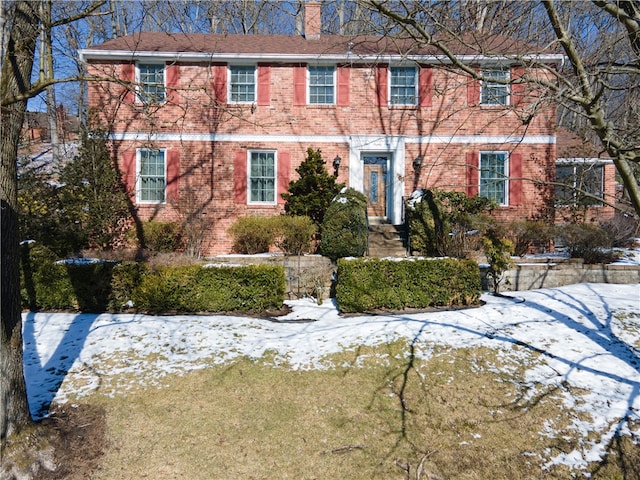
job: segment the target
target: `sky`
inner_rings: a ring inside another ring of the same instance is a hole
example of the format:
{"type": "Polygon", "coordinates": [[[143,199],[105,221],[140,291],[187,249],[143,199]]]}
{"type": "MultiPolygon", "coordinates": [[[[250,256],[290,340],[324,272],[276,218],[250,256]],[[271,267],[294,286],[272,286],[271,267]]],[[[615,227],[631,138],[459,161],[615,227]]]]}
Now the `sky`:
{"type": "MultiPolygon", "coordinates": [[[[147,386],[163,388],[163,377],[230,361],[240,356],[259,358],[267,351],[275,352],[274,362],[290,365],[292,369],[331,369],[325,359],[327,355],[360,346],[381,344],[404,338],[410,341],[419,357],[428,359],[435,346],[447,346],[452,348],[487,347],[527,366],[525,381],[531,396],[556,386],[566,407],[587,415],[575,415],[572,427],[580,440],[578,449],[563,455],[539,458],[542,466],[563,464],[584,472],[589,462],[601,459],[610,440],[618,433],[640,436],[640,427],[631,432],[628,420],[640,425],[640,285],[580,284],[558,288],[511,292],[506,296],[483,295],[484,305],[478,308],[410,314],[341,316],[333,300],[326,300],[321,304],[310,298],[286,302],[292,309],[288,315],[271,319],[219,315],[155,316],[139,314],[88,314],[29,312],[23,313],[25,375],[30,406],[35,418],[42,418],[50,402],[66,403],[92,394],[119,395],[147,386]],[[565,384],[581,389],[582,394],[568,393],[565,384]],[[531,362],[531,352],[539,355],[539,361],[531,362]],[[588,432],[599,432],[598,436],[586,438],[588,432]]],[[[540,435],[554,435],[553,430],[541,427],[540,435]]]]}

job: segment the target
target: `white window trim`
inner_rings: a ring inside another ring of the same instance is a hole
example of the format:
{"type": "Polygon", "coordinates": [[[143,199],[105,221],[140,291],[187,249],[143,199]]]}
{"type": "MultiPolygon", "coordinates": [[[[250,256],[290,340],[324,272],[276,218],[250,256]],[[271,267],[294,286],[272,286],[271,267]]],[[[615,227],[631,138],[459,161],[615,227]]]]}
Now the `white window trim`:
{"type": "Polygon", "coordinates": [[[167,99],[167,66],[165,62],[151,61],[139,61],[135,63],[135,78],[136,86],[135,93],[136,103],[143,104],[148,103],[144,101],[141,94],[142,84],[140,74],[140,65],[159,65],[163,67],[163,76],[164,98],[161,102],[153,102],[156,104],[162,104],[166,103],[167,99]]]}
{"type": "Polygon", "coordinates": [[[391,107],[409,107],[416,106],[420,103],[419,94],[419,86],[420,82],[419,75],[420,73],[417,67],[408,66],[404,65],[390,65],[388,68],[388,93],[387,91],[388,105],[391,107]],[[394,68],[412,68],[415,73],[415,77],[416,81],[414,87],[415,91],[414,95],[415,101],[412,103],[398,103],[396,104],[392,103],[392,97],[391,93],[392,89],[392,75],[391,70],[394,68]]]}
{"type": "Polygon", "coordinates": [[[227,66],[227,104],[248,105],[254,104],[257,102],[258,94],[258,84],[257,65],[253,64],[231,64],[227,66]],[[242,101],[232,100],[232,84],[231,80],[232,76],[231,69],[234,67],[252,67],[254,71],[253,78],[254,76],[254,101],[242,101]]]}
{"type": "Polygon", "coordinates": [[[332,64],[323,65],[322,63],[318,65],[307,65],[306,74],[306,101],[307,105],[312,106],[326,106],[337,105],[337,66],[332,64]],[[327,68],[333,68],[333,103],[311,103],[310,99],[311,95],[310,92],[311,88],[310,75],[310,68],[316,68],[318,67],[327,68]]]}
{"type": "Polygon", "coordinates": [[[501,207],[509,206],[509,202],[510,184],[509,180],[510,176],[510,156],[508,151],[498,151],[494,150],[492,151],[480,151],[478,158],[478,194],[482,197],[481,190],[481,182],[482,162],[482,156],[486,154],[505,154],[504,182],[505,188],[504,203],[497,204],[501,207]]]}
{"type": "Polygon", "coordinates": [[[247,194],[247,204],[257,206],[273,206],[277,205],[278,199],[278,154],[277,150],[271,149],[252,149],[247,151],[247,178],[246,182],[247,194]],[[254,152],[269,153],[273,153],[274,159],[274,199],[272,202],[262,201],[251,201],[251,157],[254,152]]]}
{"type": "Polygon", "coordinates": [[[167,148],[138,148],[136,151],[136,203],[141,204],[165,204],[167,201],[167,148]],[[150,151],[155,150],[163,152],[164,164],[164,171],[163,173],[165,182],[163,199],[162,201],[152,200],[142,200],[141,189],[142,191],[141,172],[141,153],[144,151],[150,151]]]}
{"type": "MultiPolygon", "coordinates": [[[[480,85],[480,105],[488,107],[506,107],[511,105],[511,97],[512,91],[510,83],[502,84],[503,83],[492,82],[481,80],[480,85]],[[506,88],[506,103],[485,103],[482,101],[483,95],[483,90],[491,85],[497,85],[506,88]]],[[[510,68],[495,66],[497,67],[488,67],[481,70],[481,74],[484,78],[485,72],[498,71],[505,71],[505,77],[506,82],[510,82],[511,78],[511,73],[510,68]]]]}

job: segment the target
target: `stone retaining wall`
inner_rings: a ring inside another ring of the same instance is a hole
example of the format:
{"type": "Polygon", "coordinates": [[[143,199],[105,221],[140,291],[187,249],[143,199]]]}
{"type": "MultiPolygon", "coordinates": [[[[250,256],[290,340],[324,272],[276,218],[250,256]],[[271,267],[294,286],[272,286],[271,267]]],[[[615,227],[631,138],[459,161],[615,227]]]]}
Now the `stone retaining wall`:
{"type": "MultiPolygon", "coordinates": [[[[640,265],[627,265],[607,264],[585,265],[581,259],[536,259],[524,261],[517,259],[513,268],[506,272],[500,291],[528,290],[542,288],[553,288],[571,284],[587,283],[640,284],[640,265]]],[[[332,295],[331,289],[336,267],[328,258],[317,255],[290,256],[265,254],[252,256],[246,255],[225,255],[214,257],[213,262],[244,265],[263,263],[279,264],[284,266],[287,284],[287,298],[292,299],[308,296],[328,298],[332,295]]],[[[486,267],[481,267],[483,289],[490,290],[486,277],[486,267]]]]}
{"type": "MultiPolygon", "coordinates": [[[[537,260],[516,261],[514,267],[506,272],[505,279],[501,284],[500,291],[507,291],[528,290],[542,288],[553,288],[571,284],[588,283],[635,284],[640,284],[640,265],[600,264],[587,265],[580,259],[541,259],[537,260]]],[[[484,289],[489,289],[486,279],[486,267],[481,267],[484,289]]]]}

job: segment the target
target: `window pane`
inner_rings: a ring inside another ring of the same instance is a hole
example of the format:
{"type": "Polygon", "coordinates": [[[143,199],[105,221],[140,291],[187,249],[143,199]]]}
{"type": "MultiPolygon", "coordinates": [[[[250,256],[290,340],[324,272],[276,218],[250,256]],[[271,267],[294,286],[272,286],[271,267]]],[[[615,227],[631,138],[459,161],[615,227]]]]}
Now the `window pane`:
{"type": "Polygon", "coordinates": [[[309,67],[309,102],[312,104],[334,104],[334,67],[309,67]]]}
{"type": "Polygon", "coordinates": [[[250,202],[259,202],[274,203],[276,191],[275,164],[275,152],[251,152],[249,172],[249,194],[250,202]]]}
{"type": "Polygon", "coordinates": [[[163,102],[165,99],[164,72],[164,65],[156,64],[139,64],[140,85],[141,83],[139,92],[141,101],[145,103],[154,103],[163,102]]]}
{"type": "Polygon", "coordinates": [[[556,181],[559,185],[556,188],[556,203],[563,205],[601,205],[602,203],[599,199],[604,198],[603,185],[604,166],[596,164],[573,164],[571,165],[558,165],[556,169],[556,181]]]}
{"type": "Polygon", "coordinates": [[[231,74],[230,99],[233,102],[245,102],[250,103],[255,101],[255,66],[231,66],[230,69],[231,74]]]}
{"type": "Polygon", "coordinates": [[[390,71],[391,75],[390,84],[390,103],[394,105],[416,105],[416,88],[417,80],[416,69],[411,67],[392,67],[390,71]]]}
{"type": "Polygon", "coordinates": [[[165,169],[164,152],[159,150],[140,150],[140,180],[139,197],[141,201],[156,201],[161,202],[165,200],[165,169]]]}
{"type": "Polygon", "coordinates": [[[479,195],[494,200],[501,205],[506,205],[506,153],[481,153],[480,162],[480,188],[479,195]]]}
{"type": "Polygon", "coordinates": [[[508,71],[501,69],[497,69],[493,70],[486,70],[481,73],[487,80],[482,82],[481,97],[481,103],[487,105],[508,105],[509,85],[504,83],[497,83],[491,80],[508,81],[508,71]]]}

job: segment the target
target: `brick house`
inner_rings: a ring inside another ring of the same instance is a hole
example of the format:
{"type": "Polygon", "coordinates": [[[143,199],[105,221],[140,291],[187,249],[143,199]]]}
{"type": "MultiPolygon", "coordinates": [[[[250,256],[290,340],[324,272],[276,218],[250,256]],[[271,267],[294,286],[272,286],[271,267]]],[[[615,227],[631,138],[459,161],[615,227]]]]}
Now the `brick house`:
{"type": "Polygon", "coordinates": [[[488,37],[489,50],[503,53],[486,57],[468,43],[452,41],[449,47],[474,70],[495,81],[480,82],[454,67],[435,49],[411,41],[382,37],[350,37],[320,34],[320,2],[306,3],[305,35],[238,35],[139,33],[115,39],[79,52],[91,75],[107,77],[113,81],[89,82],[89,106],[94,117],[111,132],[113,152],[140,218],[201,223],[205,231],[203,255],[229,253],[232,244],[226,229],[241,215],[277,215],[284,210],[282,197],[309,148],[320,149],[330,172],[335,170],[338,180],[368,195],[370,216],[401,224],[405,198],[418,188],[439,188],[489,196],[501,204],[495,215],[502,219],[547,218],[553,210],[553,188],[542,183],[554,179],[556,106],[540,100],[545,92],[531,90],[519,78],[547,76],[544,69],[524,68],[521,54],[554,68],[562,57],[498,36],[488,37]]]}

